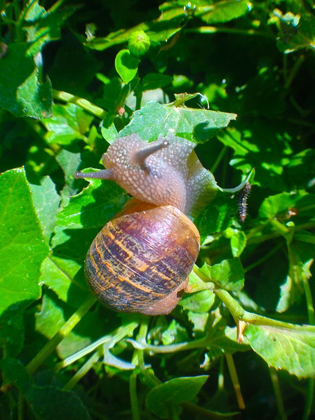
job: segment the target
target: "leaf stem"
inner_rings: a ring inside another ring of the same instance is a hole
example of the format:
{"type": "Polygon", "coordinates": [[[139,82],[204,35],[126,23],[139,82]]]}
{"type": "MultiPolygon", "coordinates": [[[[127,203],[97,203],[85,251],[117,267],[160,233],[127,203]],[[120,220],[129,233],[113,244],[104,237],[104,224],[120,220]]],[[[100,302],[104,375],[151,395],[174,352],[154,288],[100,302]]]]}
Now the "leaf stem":
{"type": "Polygon", "coordinates": [[[185,32],[188,33],[211,34],[218,33],[227,33],[239,35],[260,36],[268,38],[270,38],[270,35],[264,32],[255,30],[253,29],[247,29],[245,30],[241,29],[222,27],[206,26],[202,26],[198,28],[194,28],[186,29],[185,32]]]}
{"type": "Polygon", "coordinates": [[[56,348],[61,341],[67,336],[83,317],[89,310],[96,301],[96,299],[93,295],[89,295],[89,297],[68,320],[59,330],[52,338],[40,351],[29,363],[26,367],[26,370],[32,375],[37,369],[49,356],[56,348]]]}
{"type": "Polygon", "coordinates": [[[307,309],[308,316],[308,320],[310,325],[314,325],[315,324],[315,320],[314,307],[312,295],[308,280],[304,278],[303,283],[304,290],[305,294],[307,309]]]}
{"type": "Polygon", "coordinates": [[[244,268],[245,273],[246,273],[259,265],[268,259],[272,255],[281,247],[283,246],[283,242],[280,242],[277,246],[273,247],[272,250],[258,260],[256,261],[252,264],[244,268]]]}
{"type": "Polygon", "coordinates": [[[129,388],[130,398],[132,413],[132,420],[140,420],[140,414],[138,398],[137,391],[137,378],[138,374],[135,370],[130,377],[129,380],[129,388]]]}
{"type": "Polygon", "coordinates": [[[243,319],[245,312],[244,310],[228,292],[222,289],[214,289],[214,292],[220,299],[225,305],[228,309],[233,317],[236,324],[237,324],[240,319],[243,319]]]}
{"type": "Polygon", "coordinates": [[[108,112],[101,108],[95,105],[89,101],[69,93],[52,89],[52,94],[54,99],[56,99],[69,103],[73,103],[78,106],[94,115],[99,118],[103,120],[107,116],[108,112]]]}
{"type": "Polygon", "coordinates": [[[221,150],[214,163],[210,169],[210,172],[213,174],[219,165],[227,150],[227,146],[224,146],[221,150]]]}
{"type": "Polygon", "coordinates": [[[64,390],[69,390],[73,389],[76,384],[85,376],[92,367],[94,363],[96,363],[99,359],[99,355],[97,351],[83,364],[83,365],[76,373],[68,382],[64,387],[64,390]]]}
{"type": "Polygon", "coordinates": [[[315,380],[311,378],[309,378],[308,381],[307,392],[305,404],[304,411],[303,415],[302,420],[308,420],[310,416],[314,399],[314,390],[315,380]]]}
{"type": "Polygon", "coordinates": [[[289,75],[286,80],[285,85],[285,89],[289,89],[289,88],[297,74],[300,68],[305,60],[306,56],[303,54],[301,54],[293,66],[293,67],[289,75]]]}
{"type": "Polygon", "coordinates": [[[232,354],[227,354],[225,355],[230,375],[235,392],[238,404],[238,406],[240,410],[244,410],[245,408],[245,403],[242,395],[239,381],[233,358],[232,354]]]}
{"type": "Polygon", "coordinates": [[[280,420],[287,420],[287,416],[286,415],[282,397],[279,382],[278,376],[276,370],[270,366],[269,370],[272,384],[277,403],[278,413],[280,420]]]}

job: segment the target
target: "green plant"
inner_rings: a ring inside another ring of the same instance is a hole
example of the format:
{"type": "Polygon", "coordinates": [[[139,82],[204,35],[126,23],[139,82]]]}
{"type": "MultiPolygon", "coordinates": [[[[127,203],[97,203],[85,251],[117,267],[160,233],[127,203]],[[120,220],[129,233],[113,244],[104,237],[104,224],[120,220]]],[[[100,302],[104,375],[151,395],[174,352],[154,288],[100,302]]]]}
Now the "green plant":
{"type": "Polygon", "coordinates": [[[209,0],[156,2],[94,0],[84,3],[72,1],[0,1],[1,18],[0,69],[0,166],[3,173],[0,178],[0,322],[2,387],[0,417],[18,419],[142,419],[228,418],[244,411],[247,418],[309,418],[314,415],[315,337],[312,272],[315,249],[315,154],[312,142],[315,130],[314,75],[315,21],[313,1],[220,1],[209,0]],[[190,289],[170,316],[151,317],[115,313],[100,306],[89,292],[84,279],[83,264],[87,249],[101,227],[123,207],[129,196],[113,182],[74,180],[75,170],[100,167],[100,157],[117,137],[135,132],[143,139],[154,140],[171,129],[179,136],[198,144],[195,151],[209,172],[214,192],[212,202],[202,207],[193,220],[201,233],[201,253],[190,278],[190,289]],[[246,192],[253,185],[248,198],[246,192]]]}

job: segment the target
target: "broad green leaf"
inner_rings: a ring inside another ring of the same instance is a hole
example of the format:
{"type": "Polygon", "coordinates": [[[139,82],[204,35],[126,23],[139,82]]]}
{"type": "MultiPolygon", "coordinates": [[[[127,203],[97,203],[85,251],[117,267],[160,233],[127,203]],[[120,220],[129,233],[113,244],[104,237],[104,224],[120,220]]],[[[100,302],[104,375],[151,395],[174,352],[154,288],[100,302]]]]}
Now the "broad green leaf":
{"type": "Polygon", "coordinates": [[[272,219],[276,218],[280,221],[288,221],[291,217],[302,218],[312,218],[314,214],[315,206],[315,194],[308,194],[304,192],[292,193],[283,192],[283,193],[270,196],[265,199],[261,205],[259,211],[259,217],[263,219],[272,219]]]}
{"type": "MultiPolygon", "coordinates": [[[[126,30],[121,29],[115,32],[111,33],[104,38],[95,37],[84,44],[90,48],[102,51],[113,46],[128,42],[130,36],[136,31],[144,31],[149,37],[152,44],[159,44],[165,42],[170,38],[181,30],[180,24],[182,20],[180,15],[176,19],[164,20],[159,19],[151,22],[144,22],[130,29],[126,30]]],[[[182,11],[181,15],[184,13],[182,11]]]]}
{"type": "Polygon", "coordinates": [[[292,149],[290,143],[295,132],[289,126],[285,126],[275,121],[266,124],[265,119],[256,117],[252,124],[248,125],[241,121],[234,123],[234,128],[230,127],[218,133],[217,138],[225,145],[232,148],[235,152],[230,162],[234,169],[240,169],[245,175],[253,168],[255,168],[255,184],[263,188],[269,188],[274,191],[281,192],[286,190],[286,180],[283,175],[285,166],[290,161],[289,157],[292,153],[292,149]]]}
{"type": "Polygon", "coordinates": [[[50,238],[53,232],[55,226],[55,222],[57,210],[59,206],[60,201],[60,197],[56,191],[55,185],[48,176],[41,179],[39,186],[35,184],[30,184],[34,206],[46,241],[49,245],[50,238]]]}
{"type": "Polygon", "coordinates": [[[141,88],[143,91],[147,90],[151,90],[159,88],[162,88],[172,83],[172,77],[167,75],[156,73],[147,73],[143,78],[141,82],[141,88]]]}
{"type": "Polygon", "coordinates": [[[25,331],[23,319],[22,315],[12,317],[12,313],[8,312],[0,316],[0,339],[2,344],[3,352],[6,358],[16,358],[19,354],[23,348],[24,344],[25,331]]]}
{"type": "Polygon", "coordinates": [[[27,41],[32,41],[34,42],[31,48],[32,54],[37,54],[45,44],[51,41],[58,40],[61,36],[61,27],[70,15],[71,16],[78,8],[78,6],[72,6],[58,10],[50,11],[47,12],[43,7],[39,5],[39,0],[31,1],[24,10],[22,26],[27,35],[27,41]]]}
{"type": "Polygon", "coordinates": [[[194,221],[200,233],[201,237],[201,243],[210,233],[220,232],[226,230],[231,224],[236,214],[238,213],[237,200],[233,200],[225,193],[220,191],[216,194],[215,198],[206,208],[202,209],[200,213],[194,221]]]}
{"type": "Polygon", "coordinates": [[[39,298],[41,290],[39,285],[40,265],[48,253],[48,248],[45,242],[33,204],[30,188],[23,169],[10,170],[1,175],[0,180],[0,287],[1,292],[0,313],[14,307],[15,310],[21,311],[33,301],[39,298]]]}
{"type": "Polygon", "coordinates": [[[238,291],[242,289],[244,285],[244,270],[238,257],[232,259],[224,260],[220,263],[211,266],[205,263],[201,268],[201,272],[208,277],[210,281],[211,281],[221,288],[232,291],[238,291]]]}
{"type": "Polygon", "coordinates": [[[315,377],[315,328],[309,326],[307,330],[302,327],[296,326],[293,328],[282,328],[265,325],[250,325],[246,326],[244,334],[247,338],[252,349],[257,353],[271,366],[277,369],[287,370],[290,374],[294,374],[300,378],[311,377],[315,377]]]}
{"type": "Polygon", "coordinates": [[[125,83],[127,84],[133,80],[137,73],[138,69],[139,60],[135,57],[128,50],[124,49],[126,50],[121,50],[117,55],[115,61],[115,67],[117,72],[124,82],[125,83]]]}
{"type": "Polygon", "coordinates": [[[156,102],[150,102],[145,106],[135,112],[132,120],[120,133],[121,136],[137,133],[143,140],[155,140],[160,136],[167,136],[171,130],[175,135],[197,143],[203,143],[207,141],[212,137],[217,134],[219,130],[227,126],[231,120],[236,118],[236,114],[231,114],[201,109],[193,109],[177,107],[173,107],[168,105],[162,105],[156,102]]]}
{"type": "Polygon", "coordinates": [[[61,300],[76,308],[85,300],[89,292],[85,283],[84,278],[83,280],[82,264],[72,260],[59,258],[54,256],[48,256],[41,266],[41,275],[40,279],[41,283],[46,285],[50,289],[54,291],[61,300]]]}
{"type": "Polygon", "coordinates": [[[24,367],[19,361],[12,359],[0,360],[0,368],[4,374],[5,380],[13,383],[25,399],[29,410],[36,419],[41,420],[54,420],[57,418],[60,420],[90,420],[90,416],[85,406],[77,394],[73,392],[62,390],[56,387],[48,385],[44,386],[37,386],[31,376],[27,372],[24,367]]]}
{"type": "Polygon", "coordinates": [[[315,50],[315,19],[312,15],[305,13],[300,17],[298,17],[298,22],[293,15],[289,16],[289,12],[288,14],[281,17],[280,15],[280,38],[278,42],[277,41],[277,46],[281,52],[290,53],[302,49],[309,49],[313,51],[315,50]],[[287,17],[292,17],[292,19],[284,19],[287,17]]]}
{"type": "Polygon", "coordinates": [[[236,18],[240,17],[244,15],[250,11],[252,6],[250,2],[246,1],[238,0],[230,0],[226,1],[219,1],[209,6],[199,7],[195,13],[199,17],[208,24],[212,23],[227,22],[236,18]]]}
{"type": "Polygon", "coordinates": [[[202,387],[208,379],[208,375],[202,375],[200,376],[175,378],[155,387],[147,394],[146,405],[149,410],[161,418],[169,418],[169,404],[173,404],[177,405],[191,400],[199,393],[202,387]]]}
{"type": "Polygon", "coordinates": [[[55,143],[63,145],[69,145],[78,140],[87,140],[86,135],[92,122],[94,117],[85,112],[82,108],[74,104],[70,103],[66,105],[53,105],[53,117],[50,118],[43,121],[44,125],[48,131],[45,137],[49,143],[55,143]]]}
{"type": "Polygon", "coordinates": [[[50,117],[52,112],[51,108],[52,104],[51,85],[49,80],[43,83],[40,82],[39,75],[39,70],[35,63],[34,58],[28,51],[32,44],[30,43],[13,43],[8,45],[8,49],[5,55],[1,60],[0,73],[0,87],[1,91],[0,100],[0,107],[7,110],[17,117],[21,117],[26,116],[38,119],[50,117]]]}
{"type": "MultiPolygon", "coordinates": [[[[91,180],[90,184],[82,192],[75,196],[71,197],[69,204],[57,215],[56,232],[62,229],[76,229],[98,227],[103,226],[120,210],[127,200],[127,194],[117,184],[112,181],[91,180]]],[[[87,172],[90,170],[87,169],[82,172],[87,172]]]]}
{"type": "Polygon", "coordinates": [[[315,242],[314,244],[298,242],[293,241],[293,242],[288,243],[288,248],[289,270],[285,283],[281,287],[280,298],[276,310],[279,312],[283,312],[290,308],[304,293],[306,283],[307,283],[311,276],[310,268],[314,260],[315,252],[315,242]]]}
{"type": "Polygon", "coordinates": [[[67,205],[71,196],[77,192],[77,188],[75,186],[76,181],[74,178],[74,173],[78,168],[81,162],[81,157],[80,153],[78,153],[64,149],[63,149],[56,155],[56,161],[58,162],[64,173],[65,179],[65,184],[61,192],[61,208],[67,205]]]}
{"type": "Polygon", "coordinates": [[[240,256],[244,250],[246,245],[246,241],[247,241],[245,233],[243,231],[239,231],[237,230],[233,235],[231,238],[230,242],[231,246],[231,249],[233,257],[240,257],[240,256]]]}

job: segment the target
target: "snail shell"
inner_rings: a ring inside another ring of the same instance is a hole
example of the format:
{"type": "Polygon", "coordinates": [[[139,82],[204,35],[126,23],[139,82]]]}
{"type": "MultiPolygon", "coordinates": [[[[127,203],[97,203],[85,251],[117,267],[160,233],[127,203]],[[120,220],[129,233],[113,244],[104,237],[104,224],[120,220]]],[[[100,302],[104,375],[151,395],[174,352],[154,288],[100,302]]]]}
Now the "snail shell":
{"type": "Polygon", "coordinates": [[[131,204],[113,220],[107,223],[94,240],[88,252],[85,264],[85,272],[91,289],[105,306],[120,312],[134,312],[150,315],[167,314],[172,311],[180,299],[188,282],[188,277],[199,254],[199,233],[192,221],[178,209],[172,206],[166,206],[156,207],[152,205],[131,200],[131,204]]]}

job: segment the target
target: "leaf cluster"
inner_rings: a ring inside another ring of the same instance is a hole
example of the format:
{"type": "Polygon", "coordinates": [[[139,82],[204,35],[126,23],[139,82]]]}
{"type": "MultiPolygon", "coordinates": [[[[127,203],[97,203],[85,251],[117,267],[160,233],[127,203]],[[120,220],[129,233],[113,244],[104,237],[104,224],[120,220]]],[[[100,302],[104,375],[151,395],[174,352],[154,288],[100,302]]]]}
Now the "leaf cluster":
{"type": "Polygon", "coordinates": [[[100,0],[78,1],[0,0],[0,312],[1,374],[0,419],[184,419],[223,419],[244,416],[249,419],[308,418],[314,417],[315,339],[314,291],[315,221],[315,155],[313,141],[315,129],[315,12],[312,0],[253,0],[209,0],[154,2],[100,0]],[[189,280],[189,289],[171,315],[155,317],[115,313],[101,306],[90,293],[84,277],[84,258],[95,235],[131,198],[112,181],[74,179],[75,171],[101,168],[101,156],[116,138],[136,132],[142,140],[152,141],[171,132],[196,144],[195,150],[207,172],[207,190],[192,215],[201,236],[201,252],[189,280]]]}

